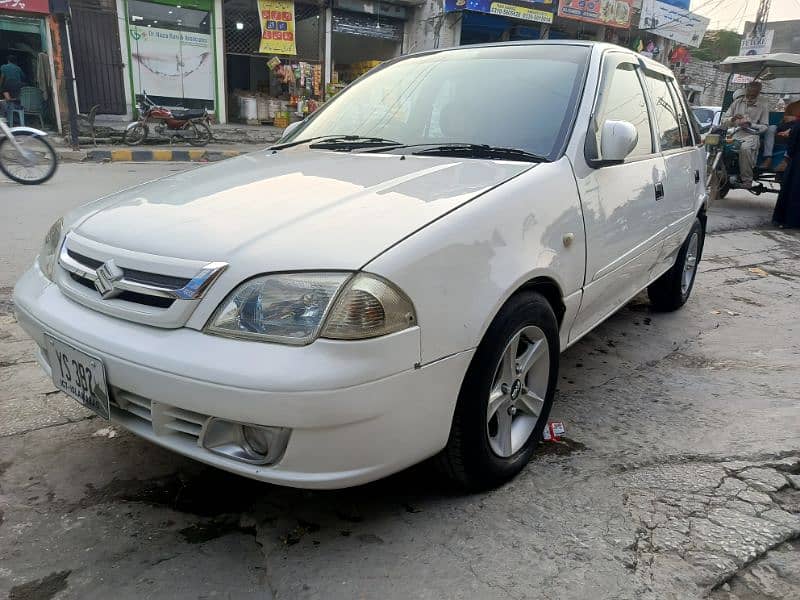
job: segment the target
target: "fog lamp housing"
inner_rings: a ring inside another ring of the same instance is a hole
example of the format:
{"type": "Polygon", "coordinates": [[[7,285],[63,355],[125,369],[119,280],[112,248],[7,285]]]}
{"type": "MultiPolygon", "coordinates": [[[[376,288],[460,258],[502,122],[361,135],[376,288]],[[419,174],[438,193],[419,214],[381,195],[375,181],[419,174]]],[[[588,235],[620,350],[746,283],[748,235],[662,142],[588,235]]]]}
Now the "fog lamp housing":
{"type": "Polygon", "coordinates": [[[243,423],[217,418],[211,418],[206,423],[201,434],[200,444],[206,449],[213,453],[241,462],[257,465],[269,465],[274,464],[282,458],[287,446],[291,430],[283,427],[272,427],[243,423]]]}

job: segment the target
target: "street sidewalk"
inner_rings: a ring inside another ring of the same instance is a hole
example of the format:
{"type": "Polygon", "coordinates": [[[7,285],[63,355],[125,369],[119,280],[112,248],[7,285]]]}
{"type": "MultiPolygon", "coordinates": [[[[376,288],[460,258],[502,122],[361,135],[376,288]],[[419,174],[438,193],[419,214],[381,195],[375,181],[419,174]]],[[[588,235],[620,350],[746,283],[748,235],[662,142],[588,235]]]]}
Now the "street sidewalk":
{"type": "Polygon", "coordinates": [[[262,145],[252,144],[213,144],[199,148],[178,144],[170,145],[132,146],[109,145],[83,147],[79,150],[75,151],[66,146],[55,146],[60,162],[141,162],[160,161],[183,162],[214,162],[256,151],[270,144],[266,143],[262,145]]]}
{"type": "Polygon", "coordinates": [[[122,140],[126,123],[98,118],[96,124],[96,135],[97,145],[93,145],[92,140],[82,135],[80,139],[80,150],[71,150],[68,139],[58,136],[51,137],[61,162],[137,162],[163,161],[184,162],[213,162],[233,157],[266,147],[278,140],[282,134],[283,129],[270,126],[251,126],[240,124],[216,124],[212,126],[213,138],[212,143],[204,147],[193,147],[179,140],[172,144],[165,139],[155,143],[146,143],[140,146],[128,146],[122,140]]]}

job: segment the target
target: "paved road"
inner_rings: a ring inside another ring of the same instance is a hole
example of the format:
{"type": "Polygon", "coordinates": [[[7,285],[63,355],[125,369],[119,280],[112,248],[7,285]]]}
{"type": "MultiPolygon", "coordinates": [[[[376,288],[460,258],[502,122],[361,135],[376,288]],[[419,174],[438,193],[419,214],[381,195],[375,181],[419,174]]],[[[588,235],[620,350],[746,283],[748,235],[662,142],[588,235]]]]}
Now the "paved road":
{"type": "MultiPolygon", "coordinates": [[[[672,314],[651,313],[645,298],[638,298],[566,353],[553,418],[566,422],[568,440],[546,446],[516,481],[489,493],[462,496],[446,486],[425,464],[373,485],[336,492],[310,492],[263,485],[200,466],[152,446],[89,415],[55,391],[33,362],[32,348],[6,309],[0,321],[0,592],[12,598],[483,598],[713,598],[720,600],[800,597],[800,388],[797,301],[800,296],[800,234],[768,227],[772,200],[735,195],[712,209],[710,234],[693,298],[683,310],[672,314]]],[[[33,256],[38,239],[57,213],[89,194],[157,173],[140,166],[65,167],[62,181],[40,190],[31,210],[15,204],[15,238],[1,241],[16,259],[2,265],[2,281],[12,281],[33,256]],[[91,173],[91,192],[82,192],[81,175],[91,173]]]]}
{"type": "Polygon", "coordinates": [[[195,167],[189,163],[133,163],[105,164],[90,163],[86,164],[61,164],[53,179],[41,186],[20,186],[0,175],[0,207],[3,217],[0,221],[0,288],[12,286],[19,273],[33,260],[50,225],[60,216],[77,206],[106,194],[150,180],[195,167]]]}

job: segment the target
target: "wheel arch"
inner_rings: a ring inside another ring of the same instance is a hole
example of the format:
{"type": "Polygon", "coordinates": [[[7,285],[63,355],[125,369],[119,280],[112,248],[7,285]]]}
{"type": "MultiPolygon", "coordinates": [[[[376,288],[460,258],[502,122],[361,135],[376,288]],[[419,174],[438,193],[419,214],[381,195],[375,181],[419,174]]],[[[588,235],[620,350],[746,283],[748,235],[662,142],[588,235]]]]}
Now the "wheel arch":
{"type": "Polygon", "coordinates": [[[558,323],[560,329],[563,324],[563,320],[566,312],[566,307],[563,300],[563,295],[560,285],[553,279],[546,276],[537,276],[522,284],[518,289],[513,292],[509,298],[521,293],[529,291],[537,292],[544,296],[552,308],[556,316],[558,323]]]}

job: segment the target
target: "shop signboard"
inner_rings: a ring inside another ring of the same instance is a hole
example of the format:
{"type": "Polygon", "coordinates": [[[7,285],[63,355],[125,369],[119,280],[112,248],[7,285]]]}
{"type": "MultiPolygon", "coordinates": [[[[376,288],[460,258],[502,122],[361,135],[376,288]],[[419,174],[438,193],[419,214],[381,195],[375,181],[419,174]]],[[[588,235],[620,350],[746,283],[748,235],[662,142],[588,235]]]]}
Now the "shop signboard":
{"type": "Polygon", "coordinates": [[[771,51],[775,30],[768,30],[762,35],[753,35],[743,38],[740,44],[739,56],[754,55],[760,55],[767,54],[771,51]]]}
{"type": "Polygon", "coordinates": [[[214,79],[211,35],[208,34],[130,25],[132,69],[134,87],[137,92],[145,92],[149,95],[181,99],[214,100],[214,79]]]}
{"type": "Polygon", "coordinates": [[[8,10],[33,13],[48,14],[49,12],[49,0],[0,0],[0,10],[8,10]]]}
{"type": "Polygon", "coordinates": [[[548,24],[553,23],[553,13],[549,10],[537,7],[537,5],[552,5],[554,0],[535,2],[523,0],[509,0],[502,2],[491,0],[445,0],[445,12],[450,12],[466,10],[507,17],[522,20],[548,24]]]}
{"type": "Polygon", "coordinates": [[[296,55],[295,24],[295,8],[293,0],[258,0],[258,4],[262,34],[259,49],[259,53],[286,55],[296,55]]]}
{"type": "Polygon", "coordinates": [[[558,17],[573,19],[596,24],[626,29],[630,28],[631,22],[633,0],[559,0],[558,17]]]}
{"type": "Polygon", "coordinates": [[[655,0],[643,0],[640,22],[640,29],[646,30],[654,34],[687,46],[699,47],[710,22],[710,19],[663,1],[655,0]]]}

